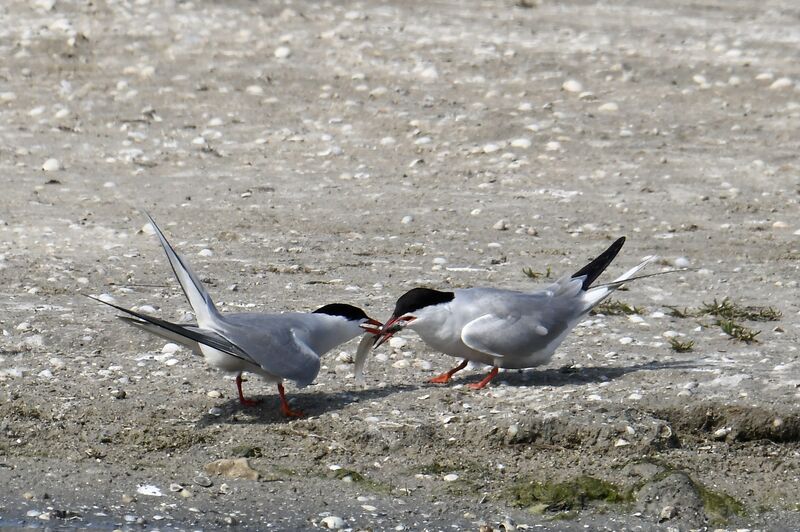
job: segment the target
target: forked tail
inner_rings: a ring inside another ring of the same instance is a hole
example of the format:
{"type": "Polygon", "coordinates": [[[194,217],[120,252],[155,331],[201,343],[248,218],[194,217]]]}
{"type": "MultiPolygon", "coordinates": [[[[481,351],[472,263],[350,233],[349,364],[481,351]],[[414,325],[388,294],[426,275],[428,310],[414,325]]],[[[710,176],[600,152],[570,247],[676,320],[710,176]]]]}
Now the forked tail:
{"type": "Polygon", "coordinates": [[[584,293],[583,300],[586,304],[585,311],[586,313],[617,289],[628,281],[635,280],[634,276],[644,267],[658,258],[654,255],[647,258],[642,262],[609,283],[605,283],[589,289],[584,293]]]}
{"type": "Polygon", "coordinates": [[[618,239],[606,250],[588,264],[572,275],[573,279],[583,276],[585,276],[581,290],[587,291],[593,283],[612,262],[621,249],[625,241],[624,236],[618,239]]]}
{"type": "Polygon", "coordinates": [[[162,245],[175,275],[195,314],[200,328],[214,328],[213,324],[220,319],[220,315],[211,298],[195,274],[171,246],[151,216],[145,212],[152,226],[162,245]]]}

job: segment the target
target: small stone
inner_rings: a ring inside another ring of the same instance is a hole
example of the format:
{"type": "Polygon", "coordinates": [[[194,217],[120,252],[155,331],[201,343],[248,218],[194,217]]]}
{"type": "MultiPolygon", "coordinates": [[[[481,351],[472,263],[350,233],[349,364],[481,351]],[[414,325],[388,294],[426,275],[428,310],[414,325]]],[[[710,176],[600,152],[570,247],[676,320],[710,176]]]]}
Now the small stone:
{"type": "Polygon", "coordinates": [[[690,261],[685,257],[679,257],[675,259],[674,263],[675,267],[680,268],[688,268],[690,265],[690,261]]]}
{"type": "Polygon", "coordinates": [[[277,48],[276,48],[274,52],[274,56],[279,59],[284,59],[288,58],[291,54],[291,50],[289,47],[285,46],[281,46],[277,48]]]}
{"type": "Polygon", "coordinates": [[[391,337],[389,341],[389,345],[394,349],[402,349],[407,346],[408,342],[405,338],[399,337],[391,337]]]}
{"type": "Polygon", "coordinates": [[[583,85],[577,80],[572,79],[565,81],[562,85],[562,90],[573,93],[579,93],[583,91],[583,85]]]}
{"type": "Polygon", "coordinates": [[[258,85],[249,85],[245,90],[246,93],[251,95],[258,96],[263,95],[264,91],[262,87],[258,85]]]}
{"type": "Polygon", "coordinates": [[[401,219],[401,223],[406,225],[411,223],[414,221],[414,217],[410,215],[406,215],[401,219]]]}
{"type": "Polygon", "coordinates": [[[547,143],[546,143],[545,147],[546,151],[557,151],[561,149],[561,143],[557,141],[551,141],[547,143]]]}
{"type": "Polygon", "coordinates": [[[627,345],[633,343],[633,338],[629,337],[623,337],[619,339],[619,343],[625,345],[627,345]]]}
{"type": "Polygon", "coordinates": [[[675,506],[665,506],[661,511],[659,515],[659,520],[664,521],[669,520],[673,518],[677,515],[677,511],[675,506]]]}
{"type": "Polygon", "coordinates": [[[788,223],[781,221],[777,221],[772,224],[773,229],[784,229],[788,227],[788,223]]]}
{"type": "Polygon", "coordinates": [[[137,493],[141,495],[159,497],[164,496],[160,489],[156,486],[152,485],[137,485],[137,493]]]}
{"type": "Polygon", "coordinates": [[[209,257],[213,256],[213,251],[209,249],[206,248],[198,252],[198,255],[204,257],[209,257]]]}
{"type": "Polygon", "coordinates": [[[221,397],[221,393],[219,391],[215,390],[211,390],[206,393],[207,397],[211,398],[216,399],[221,397]]]}
{"type": "Polygon", "coordinates": [[[614,445],[616,447],[621,447],[630,445],[630,442],[622,438],[618,438],[614,445]]]}
{"type": "Polygon", "coordinates": [[[731,433],[732,429],[731,427],[722,427],[724,428],[717,429],[713,434],[713,438],[716,440],[723,440],[731,433]]]}
{"type": "Polygon", "coordinates": [[[501,149],[499,145],[494,143],[488,143],[482,147],[482,151],[487,154],[495,153],[501,149]]]}
{"type": "Polygon", "coordinates": [[[525,149],[530,148],[532,144],[531,140],[527,138],[518,138],[511,141],[511,146],[513,147],[525,149]]]}
{"type": "Polygon", "coordinates": [[[203,475],[199,475],[193,479],[193,483],[196,485],[203,487],[209,487],[213,485],[212,481],[207,477],[203,475]]]}
{"type": "Polygon", "coordinates": [[[402,359],[395,361],[392,365],[393,368],[399,369],[403,369],[407,368],[411,365],[410,364],[407,360],[403,359],[402,359]]]}
{"type": "Polygon", "coordinates": [[[62,168],[61,164],[59,160],[54,158],[49,158],[44,162],[42,166],[42,170],[46,172],[51,172],[60,170],[62,168]]]}
{"type": "Polygon", "coordinates": [[[112,398],[117,399],[122,399],[126,398],[126,394],[125,390],[121,390],[113,389],[115,390],[111,390],[110,395],[112,398]]]}
{"type": "Polygon", "coordinates": [[[206,473],[219,475],[237,479],[258,480],[260,474],[251,468],[246,458],[239,458],[235,459],[223,459],[212,462],[203,467],[206,473]]]}
{"type": "Polygon", "coordinates": [[[344,528],[345,524],[344,520],[340,517],[336,516],[327,516],[320,521],[320,525],[324,528],[329,529],[340,529],[344,528]]]}
{"type": "Polygon", "coordinates": [[[785,77],[783,77],[776,80],[771,84],[769,88],[773,90],[780,90],[788,88],[792,86],[793,84],[792,80],[785,77]]]}
{"type": "Polygon", "coordinates": [[[598,107],[598,112],[609,113],[614,113],[618,111],[619,107],[617,103],[613,102],[606,102],[598,107]]]}
{"type": "Polygon", "coordinates": [[[509,222],[508,221],[504,219],[500,219],[493,225],[493,229],[498,230],[505,231],[503,230],[508,230],[509,226],[509,222]]]}
{"type": "Polygon", "coordinates": [[[459,479],[458,475],[454,473],[446,474],[443,478],[444,481],[449,482],[453,482],[459,479]]]}
{"type": "Polygon", "coordinates": [[[166,343],[162,348],[161,352],[164,354],[173,354],[179,350],[180,346],[174,343],[166,343]]]}

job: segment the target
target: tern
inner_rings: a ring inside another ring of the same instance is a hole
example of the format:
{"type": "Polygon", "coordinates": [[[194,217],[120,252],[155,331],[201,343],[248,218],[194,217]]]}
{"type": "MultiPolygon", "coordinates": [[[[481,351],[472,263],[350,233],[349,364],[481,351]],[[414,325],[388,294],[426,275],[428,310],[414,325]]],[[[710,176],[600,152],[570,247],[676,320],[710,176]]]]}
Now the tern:
{"type": "Polygon", "coordinates": [[[415,288],[402,295],[397,301],[393,313],[373,342],[375,349],[405,327],[415,331],[427,345],[440,352],[464,359],[458,366],[429,380],[434,383],[447,383],[455,373],[465,368],[469,361],[479,362],[493,367],[490,372],[482,381],[469,385],[474,389],[482,389],[498,374],[499,368],[520,369],[534,367],[548,362],[556,349],[570,332],[590,310],[627,281],[633,280],[635,274],[657,257],[651,256],[613,281],[592,287],[591,285],[610,264],[623,246],[626,237],[621,237],[599,256],[571,276],[565,276],[545,288],[534,291],[518,291],[490,288],[473,288],[442,291],[426,288],[415,288]]]}
{"type": "Polygon", "coordinates": [[[247,406],[257,403],[244,397],[242,389],[242,371],[258,374],[266,380],[277,384],[282,413],[288,417],[302,417],[302,412],[290,408],[285,396],[282,379],[292,380],[300,387],[308,385],[315,379],[320,369],[320,357],[331,349],[363,333],[379,334],[382,323],[371,318],[360,308],[342,303],[327,304],[310,313],[296,312],[278,314],[266,313],[220,313],[206,290],[188,264],[176,253],[152,218],[147,214],[150,222],[163,247],[174,273],[196,316],[197,324],[178,324],[94,298],[124,313],[119,318],[129,324],[166,339],[183,344],[204,357],[206,362],[211,366],[236,375],[235,380],[240,403],[247,406]]]}

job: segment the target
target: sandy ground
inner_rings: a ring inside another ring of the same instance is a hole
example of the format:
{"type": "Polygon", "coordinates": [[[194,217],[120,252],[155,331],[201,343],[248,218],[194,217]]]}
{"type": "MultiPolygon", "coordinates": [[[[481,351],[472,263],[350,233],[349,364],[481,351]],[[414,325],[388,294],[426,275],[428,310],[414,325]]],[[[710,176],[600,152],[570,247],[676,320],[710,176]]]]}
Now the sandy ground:
{"type": "Polygon", "coordinates": [[[0,5],[0,326],[0,526],[196,529],[299,529],[316,527],[385,530],[800,528],[799,295],[800,9],[793,0],[565,2],[332,2],[11,0],[0,5]],[[310,310],[334,300],[355,304],[385,320],[397,297],[412,286],[531,288],[551,275],[571,274],[621,234],[629,240],[607,276],[618,274],[653,252],[663,257],[649,272],[689,264],[693,271],[640,280],[615,298],[637,308],[634,315],[592,315],[568,337],[549,364],[522,372],[504,372],[483,392],[468,389],[485,371],[474,367],[444,387],[424,382],[458,361],[429,350],[410,332],[370,357],[366,389],[357,388],[352,378],[354,341],[327,355],[316,383],[305,389],[287,385],[292,404],[309,415],[289,422],[278,413],[275,387],[252,377],[244,391],[263,400],[258,408],[239,407],[233,382],[184,349],[176,351],[115,319],[113,311],[82,296],[106,294],[128,307],[148,305],[163,318],[182,320],[189,309],[154,236],[145,231],[146,208],[202,277],[223,310],[310,310]],[[726,298],[740,306],[770,307],[782,314],[774,321],[733,320],[759,333],[751,343],[734,339],[698,307],[726,298]],[[206,471],[211,462],[245,457],[248,463],[237,478],[206,471]],[[536,282],[525,276],[523,267],[543,274],[536,282]],[[694,346],[677,353],[669,339],[694,346]]]}

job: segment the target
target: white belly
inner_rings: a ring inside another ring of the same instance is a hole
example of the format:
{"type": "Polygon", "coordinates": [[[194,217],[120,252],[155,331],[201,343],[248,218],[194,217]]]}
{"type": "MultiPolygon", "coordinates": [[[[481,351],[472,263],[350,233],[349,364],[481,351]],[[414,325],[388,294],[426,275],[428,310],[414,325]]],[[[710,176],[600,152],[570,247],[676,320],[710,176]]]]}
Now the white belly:
{"type": "Polygon", "coordinates": [[[201,350],[207,364],[212,367],[228,373],[233,373],[248,372],[260,375],[266,380],[273,382],[280,382],[282,379],[265,371],[259,366],[228,354],[219,350],[201,344],[201,350]]]}

